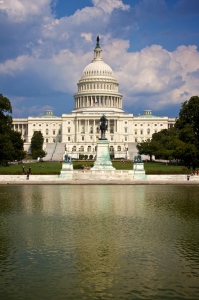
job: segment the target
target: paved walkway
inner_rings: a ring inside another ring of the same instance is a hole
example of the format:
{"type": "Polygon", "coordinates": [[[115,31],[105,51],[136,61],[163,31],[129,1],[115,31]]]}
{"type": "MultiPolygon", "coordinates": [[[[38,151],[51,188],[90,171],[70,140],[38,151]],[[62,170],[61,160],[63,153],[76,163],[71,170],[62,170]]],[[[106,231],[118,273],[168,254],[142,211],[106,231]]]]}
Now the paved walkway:
{"type": "Polygon", "coordinates": [[[57,175],[30,175],[29,180],[26,179],[26,175],[0,175],[0,185],[25,185],[23,184],[30,185],[88,185],[199,185],[199,176],[195,175],[190,177],[189,182],[186,175],[148,175],[145,180],[141,179],[122,180],[122,179],[116,180],[118,179],[100,179],[92,177],[86,176],[85,175],[85,179],[81,178],[82,179],[73,179],[61,178],[57,175]]]}

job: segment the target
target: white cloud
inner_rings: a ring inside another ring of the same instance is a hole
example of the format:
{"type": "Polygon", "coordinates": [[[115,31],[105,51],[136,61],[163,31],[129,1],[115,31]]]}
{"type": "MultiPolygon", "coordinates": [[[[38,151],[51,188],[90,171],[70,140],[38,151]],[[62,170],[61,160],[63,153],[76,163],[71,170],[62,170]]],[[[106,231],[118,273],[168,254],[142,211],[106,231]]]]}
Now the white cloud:
{"type": "Polygon", "coordinates": [[[81,36],[84,37],[86,41],[91,42],[92,42],[92,33],[82,33],[81,36]]]}
{"type": "Polygon", "coordinates": [[[92,0],[92,1],[94,5],[95,6],[104,10],[104,12],[109,13],[111,13],[114,9],[119,8],[123,10],[127,10],[131,7],[128,5],[124,4],[122,0],[92,0]]]}
{"type": "Polygon", "coordinates": [[[7,0],[3,2],[2,2],[0,7],[0,11],[1,10],[5,11],[8,15],[10,19],[10,20],[18,22],[27,20],[29,17],[37,15],[37,16],[50,15],[50,8],[51,0],[36,0],[32,1],[22,0],[7,0]]]}
{"type": "MultiPolygon", "coordinates": [[[[166,105],[178,103],[180,104],[190,96],[198,94],[198,78],[191,75],[199,69],[199,53],[195,46],[184,46],[178,47],[174,52],[169,52],[160,46],[156,45],[142,49],[140,52],[128,52],[129,42],[122,40],[114,40],[103,47],[103,55],[104,59],[112,68],[120,85],[120,90],[124,96],[124,102],[125,106],[131,106],[137,102],[147,101],[146,104],[147,108],[160,108],[166,105]]],[[[32,73],[35,77],[39,77],[39,80],[44,81],[51,90],[62,92],[68,92],[74,94],[77,90],[76,85],[85,66],[92,61],[93,55],[91,52],[84,54],[82,51],[72,52],[66,49],[47,59],[40,59],[27,56],[23,56],[19,57],[15,60],[10,60],[5,63],[0,65],[0,73],[8,74],[13,77],[21,73],[32,73]]]]}

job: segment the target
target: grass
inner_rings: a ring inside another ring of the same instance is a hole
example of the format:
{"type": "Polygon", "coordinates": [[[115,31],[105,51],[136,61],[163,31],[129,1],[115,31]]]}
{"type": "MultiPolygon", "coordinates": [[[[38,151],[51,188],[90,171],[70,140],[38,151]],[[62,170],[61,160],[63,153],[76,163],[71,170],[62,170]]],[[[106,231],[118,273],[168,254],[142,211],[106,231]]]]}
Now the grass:
{"type": "MultiPolygon", "coordinates": [[[[144,167],[147,175],[152,174],[186,174],[190,172],[187,168],[181,165],[169,164],[162,163],[158,162],[148,162],[144,164],[144,167]]],[[[58,162],[37,162],[33,163],[24,163],[26,172],[30,166],[32,170],[32,174],[37,175],[53,175],[59,174],[62,167],[62,163],[58,162]]],[[[0,175],[18,175],[22,174],[22,164],[18,165],[9,165],[8,167],[0,166],[0,175]]],[[[117,170],[132,170],[133,166],[133,163],[129,161],[121,162],[117,161],[113,161],[113,167],[117,170]]],[[[74,169],[81,169],[83,165],[88,165],[86,166],[92,167],[94,162],[92,161],[74,161],[73,164],[74,169]]]]}

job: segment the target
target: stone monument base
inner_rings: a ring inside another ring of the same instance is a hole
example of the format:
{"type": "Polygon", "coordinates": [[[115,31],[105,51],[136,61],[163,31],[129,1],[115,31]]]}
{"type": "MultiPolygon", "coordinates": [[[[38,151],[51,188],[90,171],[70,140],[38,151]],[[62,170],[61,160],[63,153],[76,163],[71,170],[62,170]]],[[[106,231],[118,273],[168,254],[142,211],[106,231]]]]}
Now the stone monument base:
{"type": "Polygon", "coordinates": [[[115,169],[112,165],[112,163],[110,159],[109,142],[109,141],[105,139],[100,139],[102,140],[98,140],[97,145],[97,157],[95,163],[94,161],[94,166],[90,169],[93,170],[115,170],[115,169]]]}
{"type": "Polygon", "coordinates": [[[146,179],[146,176],[144,168],[144,163],[140,162],[142,163],[134,163],[133,168],[133,173],[134,179],[146,179]]]}
{"type": "Polygon", "coordinates": [[[72,179],[73,177],[73,164],[69,163],[62,163],[62,167],[59,177],[62,178],[72,179]]]}

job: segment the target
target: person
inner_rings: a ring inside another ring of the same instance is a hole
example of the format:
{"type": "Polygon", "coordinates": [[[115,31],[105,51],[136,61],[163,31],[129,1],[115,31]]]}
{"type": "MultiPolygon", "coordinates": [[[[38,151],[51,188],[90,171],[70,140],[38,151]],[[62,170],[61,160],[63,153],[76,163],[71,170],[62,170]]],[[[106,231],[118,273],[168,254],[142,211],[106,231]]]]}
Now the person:
{"type": "Polygon", "coordinates": [[[29,174],[31,174],[31,168],[30,166],[28,170],[29,174]]]}
{"type": "Polygon", "coordinates": [[[27,178],[25,179],[29,180],[29,169],[27,172],[27,178]]]}
{"type": "Polygon", "coordinates": [[[190,174],[188,174],[187,176],[187,180],[188,182],[190,178],[190,174]]]}

